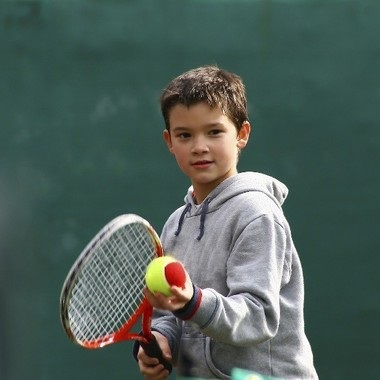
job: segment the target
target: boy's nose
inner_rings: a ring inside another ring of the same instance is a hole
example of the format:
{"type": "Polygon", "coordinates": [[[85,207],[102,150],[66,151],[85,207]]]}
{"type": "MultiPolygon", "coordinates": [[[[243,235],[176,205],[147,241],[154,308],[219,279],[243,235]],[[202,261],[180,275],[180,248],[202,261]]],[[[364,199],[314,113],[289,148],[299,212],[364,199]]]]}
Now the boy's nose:
{"type": "Polygon", "coordinates": [[[195,138],[193,141],[192,149],[192,153],[197,153],[195,154],[203,153],[208,151],[208,146],[204,138],[195,138]]]}

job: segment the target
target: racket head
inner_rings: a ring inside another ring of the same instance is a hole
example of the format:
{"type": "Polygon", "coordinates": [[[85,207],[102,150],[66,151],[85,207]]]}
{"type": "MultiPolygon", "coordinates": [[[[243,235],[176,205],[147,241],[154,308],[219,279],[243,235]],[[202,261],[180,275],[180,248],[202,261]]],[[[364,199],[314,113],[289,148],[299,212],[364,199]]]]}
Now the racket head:
{"type": "Polygon", "coordinates": [[[66,278],[61,292],[60,303],[60,316],[63,327],[68,336],[74,343],[87,348],[99,348],[109,344],[129,339],[134,339],[147,342],[151,339],[150,322],[152,308],[143,295],[146,268],[153,258],[163,255],[162,245],[158,236],[153,228],[146,220],[135,214],[125,214],[114,219],[101,229],[85,248],[74,263],[66,278]],[[142,315],[143,319],[143,331],[145,336],[130,331],[142,315]]]}

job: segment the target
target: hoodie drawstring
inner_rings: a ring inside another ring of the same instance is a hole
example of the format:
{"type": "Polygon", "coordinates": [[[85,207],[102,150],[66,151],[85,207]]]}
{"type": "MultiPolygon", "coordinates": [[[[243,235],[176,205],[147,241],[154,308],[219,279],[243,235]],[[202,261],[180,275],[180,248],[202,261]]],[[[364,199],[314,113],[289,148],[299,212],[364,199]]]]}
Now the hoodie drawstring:
{"type": "Polygon", "coordinates": [[[186,214],[191,208],[191,204],[189,203],[188,203],[182,213],[179,220],[177,229],[175,233],[175,236],[178,236],[180,234],[182,227],[184,219],[184,218],[186,214]]]}
{"type": "MultiPolygon", "coordinates": [[[[211,199],[206,199],[203,204],[202,206],[200,220],[200,225],[199,229],[200,231],[198,237],[196,238],[199,242],[201,240],[204,234],[205,228],[205,222],[206,216],[208,212],[209,206],[211,199]]],[[[184,220],[185,217],[188,212],[191,208],[191,203],[188,203],[181,214],[179,220],[177,229],[174,236],[178,236],[180,234],[184,220]]]]}
{"type": "Polygon", "coordinates": [[[200,232],[197,238],[198,241],[200,241],[204,234],[205,224],[206,215],[208,211],[208,207],[211,200],[212,199],[206,199],[203,205],[201,210],[200,225],[199,230],[200,228],[200,232]]]}

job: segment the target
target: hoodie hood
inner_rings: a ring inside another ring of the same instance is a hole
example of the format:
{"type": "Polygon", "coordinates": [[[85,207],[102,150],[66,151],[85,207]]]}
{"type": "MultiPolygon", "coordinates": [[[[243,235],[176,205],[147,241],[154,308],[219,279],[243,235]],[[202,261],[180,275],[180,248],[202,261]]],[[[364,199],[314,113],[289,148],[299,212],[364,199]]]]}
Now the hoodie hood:
{"type": "Polygon", "coordinates": [[[277,206],[280,210],[288,194],[288,188],[283,183],[272,177],[267,175],[255,172],[244,172],[231,177],[225,180],[214,189],[200,205],[196,205],[194,201],[194,192],[192,186],[189,188],[184,200],[186,205],[183,210],[179,220],[178,227],[174,235],[178,236],[181,230],[186,214],[192,216],[200,214],[200,232],[197,240],[201,239],[204,233],[205,227],[205,222],[207,214],[216,210],[222,205],[230,199],[238,195],[248,192],[261,192],[270,198],[277,206]]]}

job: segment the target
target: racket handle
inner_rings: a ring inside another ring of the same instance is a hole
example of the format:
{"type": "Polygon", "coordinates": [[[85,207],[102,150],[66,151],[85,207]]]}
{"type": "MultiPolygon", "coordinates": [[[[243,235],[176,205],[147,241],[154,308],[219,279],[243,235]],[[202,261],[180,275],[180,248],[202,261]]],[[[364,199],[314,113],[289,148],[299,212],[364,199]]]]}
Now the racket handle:
{"type": "Polygon", "coordinates": [[[153,357],[158,359],[160,364],[163,364],[164,368],[168,370],[170,374],[172,371],[172,364],[166,360],[163,356],[162,350],[159,346],[157,341],[154,335],[153,334],[153,338],[148,343],[140,342],[140,344],[148,356],[153,357]]]}

